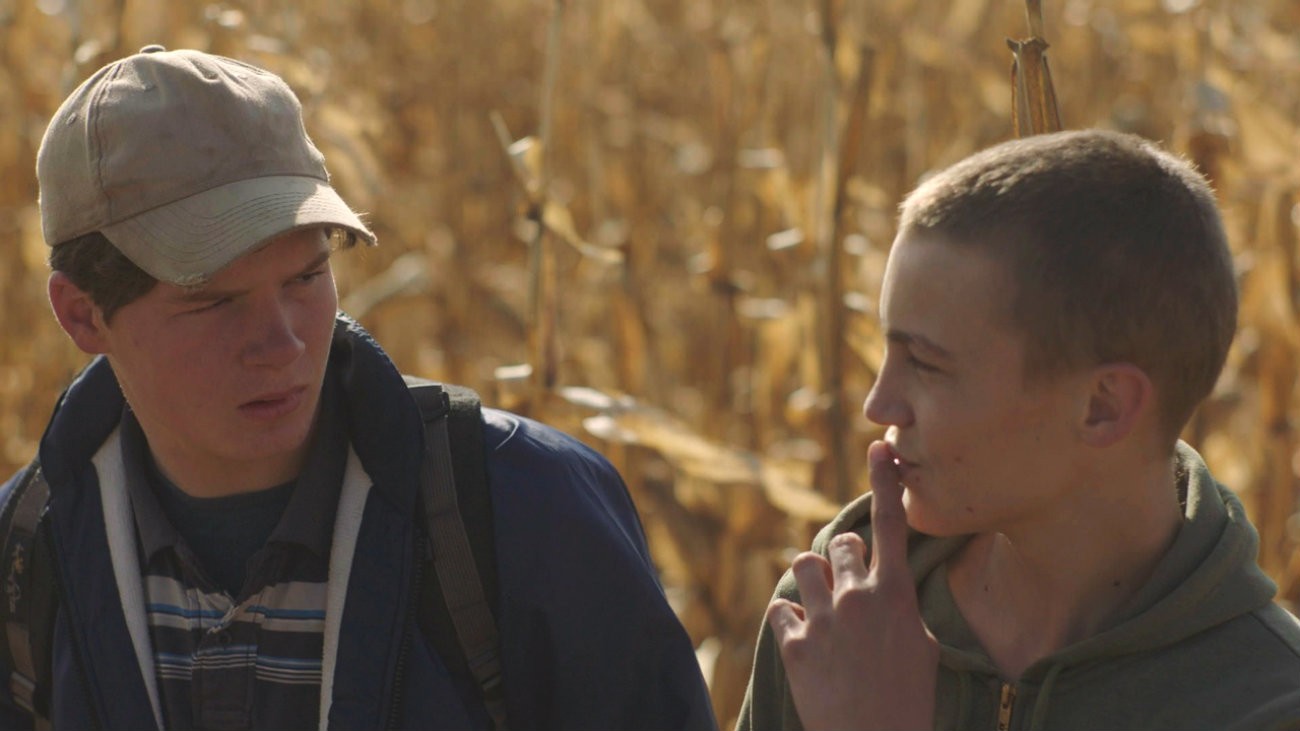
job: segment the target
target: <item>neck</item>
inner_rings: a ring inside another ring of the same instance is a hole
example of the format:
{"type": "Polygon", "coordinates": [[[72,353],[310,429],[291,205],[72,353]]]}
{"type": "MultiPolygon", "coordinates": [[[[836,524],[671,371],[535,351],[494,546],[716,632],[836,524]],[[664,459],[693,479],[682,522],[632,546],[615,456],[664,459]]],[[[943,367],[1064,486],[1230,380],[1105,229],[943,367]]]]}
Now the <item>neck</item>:
{"type": "Polygon", "coordinates": [[[1016,679],[1034,662],[1102,631],[1125,610],[1175,538],[1183,517],[1169,460],[1157,460],[1139,471],[1121,470],[1131,478],[1120,480],[1098,474],[1067,494],[1074,496],[1046,515],[1040,514],[1000,530],[975,536],[949,564],[949,582],[955,602],[975,634],[1005,677],[1016,679]]]}
{"type": "Polygon", "coordinates": [[[295,479],[301,470],[302,460],[298,458],[295,462],[222,464],[216,469],[189,464],[182,460],[169,463],[156,459],[157,468],[170,482],[187,495],[198,498],[218,498],[261,491],[287,483],[295,479]]]}
{"type": "Polygon", "coordinates": [[[174,452],[163,454],[151,447],[151,454],[158,469],[170,482],[187,495],[198,498],[218,498],[261,491],[285,484],[297,478],[303,468],[316,431],[314,426],[307,438],[298,448],[288,453],[278,453],[264,458],[241,460],[213,458],[197,459],[186,453],[174,452]]]}

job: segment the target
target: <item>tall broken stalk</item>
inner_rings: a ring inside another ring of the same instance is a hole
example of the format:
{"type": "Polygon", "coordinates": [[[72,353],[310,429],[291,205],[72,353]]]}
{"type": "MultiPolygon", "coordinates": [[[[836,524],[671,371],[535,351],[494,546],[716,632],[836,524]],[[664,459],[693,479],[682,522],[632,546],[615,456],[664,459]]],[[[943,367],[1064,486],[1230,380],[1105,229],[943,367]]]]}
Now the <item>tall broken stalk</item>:
{"type": "MultiPolygon", "coordinates": [[[[549,151],[552,135],[553,100],[556,85],[562,27],[566,0],[554,0],[549,24],[540,97],[538,133],[515,140],[498,111],[491,112],[490,119],[497,137],[511,164],[512,171],[524,190],[526,198],[525,218],[529,222],[528,363],[525,368],[511,367],[508,380],[517,380],[516,372],[526,372],[528,384],[528,409],[536,418],[558,380],[558,302],[556,262],[548,225],[547,212],[551,205],[548,192],[549,170],[549,151]]],[[[514,404],[515,408],[524,410],[525,404],[514,404]]]]}
{"type": "Polygon", "coordinates": [[[560,55],[561,37],[566,0],[554,0],[548,29],[539,112],[538,143],[540,150],[535,179],[536,184],[530,192],[527,216],[532,225],[533,238],[530,244],[530,285],[529,300],[532,325],[530,329],[529,360],[532,365],[530,382],[531,402],[535,410],[541,408],[546,394],[555,386],[558,379],[558,354],[557,339],[558,301],[555,253],[548,237],[545,220],[549,167],[548,161],[552,137],[553,103],[560,55]]]}
{"type": "Polygon", "coordinates": [[[1026,0],[1026,14],[1030,32],[1030,38],[1019,40],[1007,39],[1007,43],[1013,54],[1011,74],[1013,95],[1012,114],[1016,137],[1024,137],[1061,130],[1062,126],[1046,53],[1049,45],[1044,38],[1042,0],[1026,0]]]}

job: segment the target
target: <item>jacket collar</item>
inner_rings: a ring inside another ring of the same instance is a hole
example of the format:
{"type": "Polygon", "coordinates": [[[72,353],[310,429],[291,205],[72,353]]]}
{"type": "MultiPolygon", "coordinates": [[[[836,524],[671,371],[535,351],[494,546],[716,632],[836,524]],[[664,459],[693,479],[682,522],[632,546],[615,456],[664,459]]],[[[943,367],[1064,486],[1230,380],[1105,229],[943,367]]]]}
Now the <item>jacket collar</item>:
{"type": "Polygon", "coordinates": [[[366,472],[374,481],[373,491],[404,513],[409,514],[414,510],[423,445],[423,432],[419,411],[400,373],[385,353],[363,328],[345,315],[339,315],[330,356],[332,368],[337,368],[342,384],[349,421],[349,438],[366,472]]]}

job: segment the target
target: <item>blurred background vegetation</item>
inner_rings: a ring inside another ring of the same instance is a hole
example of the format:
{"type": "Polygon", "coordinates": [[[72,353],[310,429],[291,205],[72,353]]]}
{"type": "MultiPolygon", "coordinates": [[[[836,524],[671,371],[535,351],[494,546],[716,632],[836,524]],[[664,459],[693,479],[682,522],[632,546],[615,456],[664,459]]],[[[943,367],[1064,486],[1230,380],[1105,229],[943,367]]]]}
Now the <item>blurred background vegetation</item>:
{"type": "MultiPolygon", "coordinates": [[[[761,614],[778,575],[842,501],[863,489],[865,445],[881,432],[857,414],[882,356],[874,305],[899,199],[928,171],[1012,135],[1008,39],[1030,34],[1021,0],[334,0],[210,2],[199,0],[0,0],[0,253],[0,466],[7,473],[30,459],[57,394],[84,363],[48,314],[33,159],[46,122],[64,95],[99,66],[150,43],[198,48],[250,61],[283,75],[302,98],[308,125],[347,201],[367,214],[383,245],[336,259],[343,301],[407,372],[475,386],[487,400],[553,422],[601,449],[623,471],[640,509],[670,598],[696,642],[720,720],[730,726],[743,692],[761,614]]],[[[1044,30],[1064,127],[1108,127],[1144,134],[1193,159],[1217,185],[1235,251],[1244,296],[1240,332],[1221,385],[1184,435],[1244,500],[1262,535],[1261,561],[1290,602],[1300,598],[1297,415],[1300,182],[1300,5],[1290,0],[1047,0],[1044,30]]]]}

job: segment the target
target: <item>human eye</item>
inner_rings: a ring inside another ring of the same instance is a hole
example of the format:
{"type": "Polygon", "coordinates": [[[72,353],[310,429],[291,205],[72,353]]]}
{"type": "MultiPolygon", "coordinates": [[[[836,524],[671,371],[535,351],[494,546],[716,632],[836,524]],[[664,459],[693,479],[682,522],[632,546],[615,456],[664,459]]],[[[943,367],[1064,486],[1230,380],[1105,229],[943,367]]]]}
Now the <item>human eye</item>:
{"type": "Polygon", "coordinates": [[[319,279],[321,277],[326,273],[326,268],[324,266],[302,274],[294,278],[292,281],[298,284],[308,284],[319,279]]]}
{"type": "Polygon", "coordinates": [[[940,373],[941,369],[933,364],[919,358],[914,354],[909,353],[907,357],[907,361],[912,368],[920,373],[933,374],[940,373]]]}
{"type": "Polygon", "coordinates": [[[188,311],[191,314],[197,314],[215,311],[223,307],[233,300],[229,297],[222,297],[200,305],[188,311]]]}

